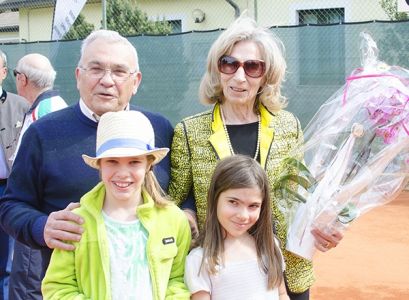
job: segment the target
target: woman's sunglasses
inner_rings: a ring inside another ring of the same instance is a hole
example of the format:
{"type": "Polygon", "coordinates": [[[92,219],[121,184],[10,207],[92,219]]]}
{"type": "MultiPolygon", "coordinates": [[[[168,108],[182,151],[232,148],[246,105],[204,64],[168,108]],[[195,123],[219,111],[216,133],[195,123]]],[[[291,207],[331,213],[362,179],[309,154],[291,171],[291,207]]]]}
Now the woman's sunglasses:
{"type": "Polygon", "coordinates": [[[258,78],[263,76],[265,72],[265,65],[264,61],[258,60],[249,60],[242,62],[239,61],[235,58],[230,56],[224,55],[219,59],[218,64],[218,68],[221,73],[228,74],[233,74],[237,71],[239,67],[243,67],[245,74],[253,78],[258,78]]]}

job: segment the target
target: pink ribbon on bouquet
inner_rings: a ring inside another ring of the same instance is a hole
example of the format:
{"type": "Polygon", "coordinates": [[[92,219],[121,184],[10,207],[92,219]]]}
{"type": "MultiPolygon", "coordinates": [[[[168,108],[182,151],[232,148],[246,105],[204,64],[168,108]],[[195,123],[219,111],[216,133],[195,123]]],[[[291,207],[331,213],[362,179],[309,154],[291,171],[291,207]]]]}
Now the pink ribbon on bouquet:
{"type": "Polygon", "coordinates": [[[344,106],[346,103],[346,97],[350,82],[353,80],[365,78],[369,78],[386,77],[392,77],[396,78],[400,80],[403,79],[402,77],[391,74],[369,74],[365,75],[356,75],[350,76],[346,78],[346,84],[344,92],[343,97],[342,105],[344,106]]]}
{"type": "MultiPolygon", "coordinates": [[[[403,79],[402,77],[391,74],[369,74],[365,75],[352,75],[346,78],[346,84],[343,95],[342,105],[343,107],[346,103],[347,92],[351,81],[358,79],[368,78],[389,77],[393,77],[402,81],[403,79]]],[[[404,118],[396,124],[394,125],[401,125],[406,134],[409,135],[409,129],[405,126],[404,122],[406,118],[404,118]]],[[[359,72],[363,70],[362,68],[359,68],[355,70],[359,72]]],[[[409,95],[406,100],[407,100],[406,105],[409,100],[409,95]]]]}

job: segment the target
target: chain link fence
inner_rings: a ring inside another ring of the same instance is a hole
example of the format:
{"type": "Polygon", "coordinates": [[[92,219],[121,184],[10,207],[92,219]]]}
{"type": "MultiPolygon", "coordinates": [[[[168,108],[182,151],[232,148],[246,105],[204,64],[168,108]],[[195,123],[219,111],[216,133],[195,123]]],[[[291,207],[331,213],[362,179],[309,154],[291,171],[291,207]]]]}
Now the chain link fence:
{"type": "MultiPolygon", "coordinates": [[[[70,38],[80,38],[86,35],[90,29],[108,28],[117,30],[126,35],[147,34],[164,34],[194,31],[204,31],[225,28],[239,15],[245,11],[263,26],[288,26],[308,24],[326,24],[360,22],[375,20],[389,20],[393,18],[398,18],[398,2],[405,2],[406,0],[285,0],[279,1],[267,0],[155,0],[88,0],[81,13],[80,23],[84,26],[78,26],[78,35],[70,38]],[[144,21],[146,18],[156,26],[144,21]]],[[[50,40],[55,0],[0,0],[0,41],[45,41],[50,40]]]]}
{"type": "MultiPolygon", "coordinates": [[[[68,103],[73,103],[78,100],[74,72],[80,53],[81,38],[92,30],[105,26],[125,34],[138,50],[143,80],[137,94],[132,101],[151,110],[161,112],[175,124],[184,117],[209,108],[199,104],[197,94],[199,83],[205,67],[208,50],[222,28],[226,28],[236,17],[245,11],[262,25],[267,26],[282,39],[285,46],[288,69],[287,77],[283,87],[284,94],[289,100],[288,110],[293,111],[305,126],[321,104],[344,84],[345,79],[352,70],[360,66],[359,33],[364,30],[369,31],[378,43],[381,59],[390,64],[409,68],[409,23],[405,21],[407,14],[398,10],[396,0],[308,0],[304,1],[244,0],[229,1],[221,0],[157,0],[122,0],[88,1],[65,41],[50,41],[55,1],[40,1],[0,0],[0,48],[8,54],[10,70],[14,67],[19,58],[30,52],[37,52],[49,57],[57,72],[56,86],[68,103]],[[389,22],[393,19],[402,21],[389,22]]],[[[2,86],[7,90],[15,92],[15,80],[9,74],[2,86]]]]}

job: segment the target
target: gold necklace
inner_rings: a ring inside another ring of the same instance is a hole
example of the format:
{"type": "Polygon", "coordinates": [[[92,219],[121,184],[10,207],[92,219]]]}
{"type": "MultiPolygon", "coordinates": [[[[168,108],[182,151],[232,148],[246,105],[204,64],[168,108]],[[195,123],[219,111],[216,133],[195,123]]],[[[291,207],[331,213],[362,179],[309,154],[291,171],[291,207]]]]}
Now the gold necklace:
{"type": "MultiPolygon", "coordinates": [[[[220,105],[220,109],[223,126],[227,140],[229,149],[232,155],[235,155],[235,153],[232,146],[226,124],[223,111],[221,106],[220,105]]],[[[258,123],[257,142],[255,154],[253,158],[256,161],[259,153],[260,144],[261,126],[261,121],[260,114],[257,114],[258,119],[258,123]]]]}

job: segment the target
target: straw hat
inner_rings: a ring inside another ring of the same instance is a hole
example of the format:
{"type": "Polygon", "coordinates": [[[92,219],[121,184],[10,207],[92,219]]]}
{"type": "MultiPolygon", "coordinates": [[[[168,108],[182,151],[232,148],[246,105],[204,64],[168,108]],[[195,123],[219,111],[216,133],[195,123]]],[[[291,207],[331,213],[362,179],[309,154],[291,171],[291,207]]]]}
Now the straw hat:
{"type": "Polygon", "coordinates": [[[154,144],[154,133],[153,128],[148,118],[140,112],[136,111],[121,111],[117,112],[108,112],[102,115],[98,124],[96,143],[96,157],[91,157],[84,154],[82,156],[86,164],[94,168],[99,169],[98,159],[110,157],[132,157],[144,155],[151,155],[154,159],[152,165],[156,164],[164,158],[168,152],[170,148],[156,148],[154,144]]]}

